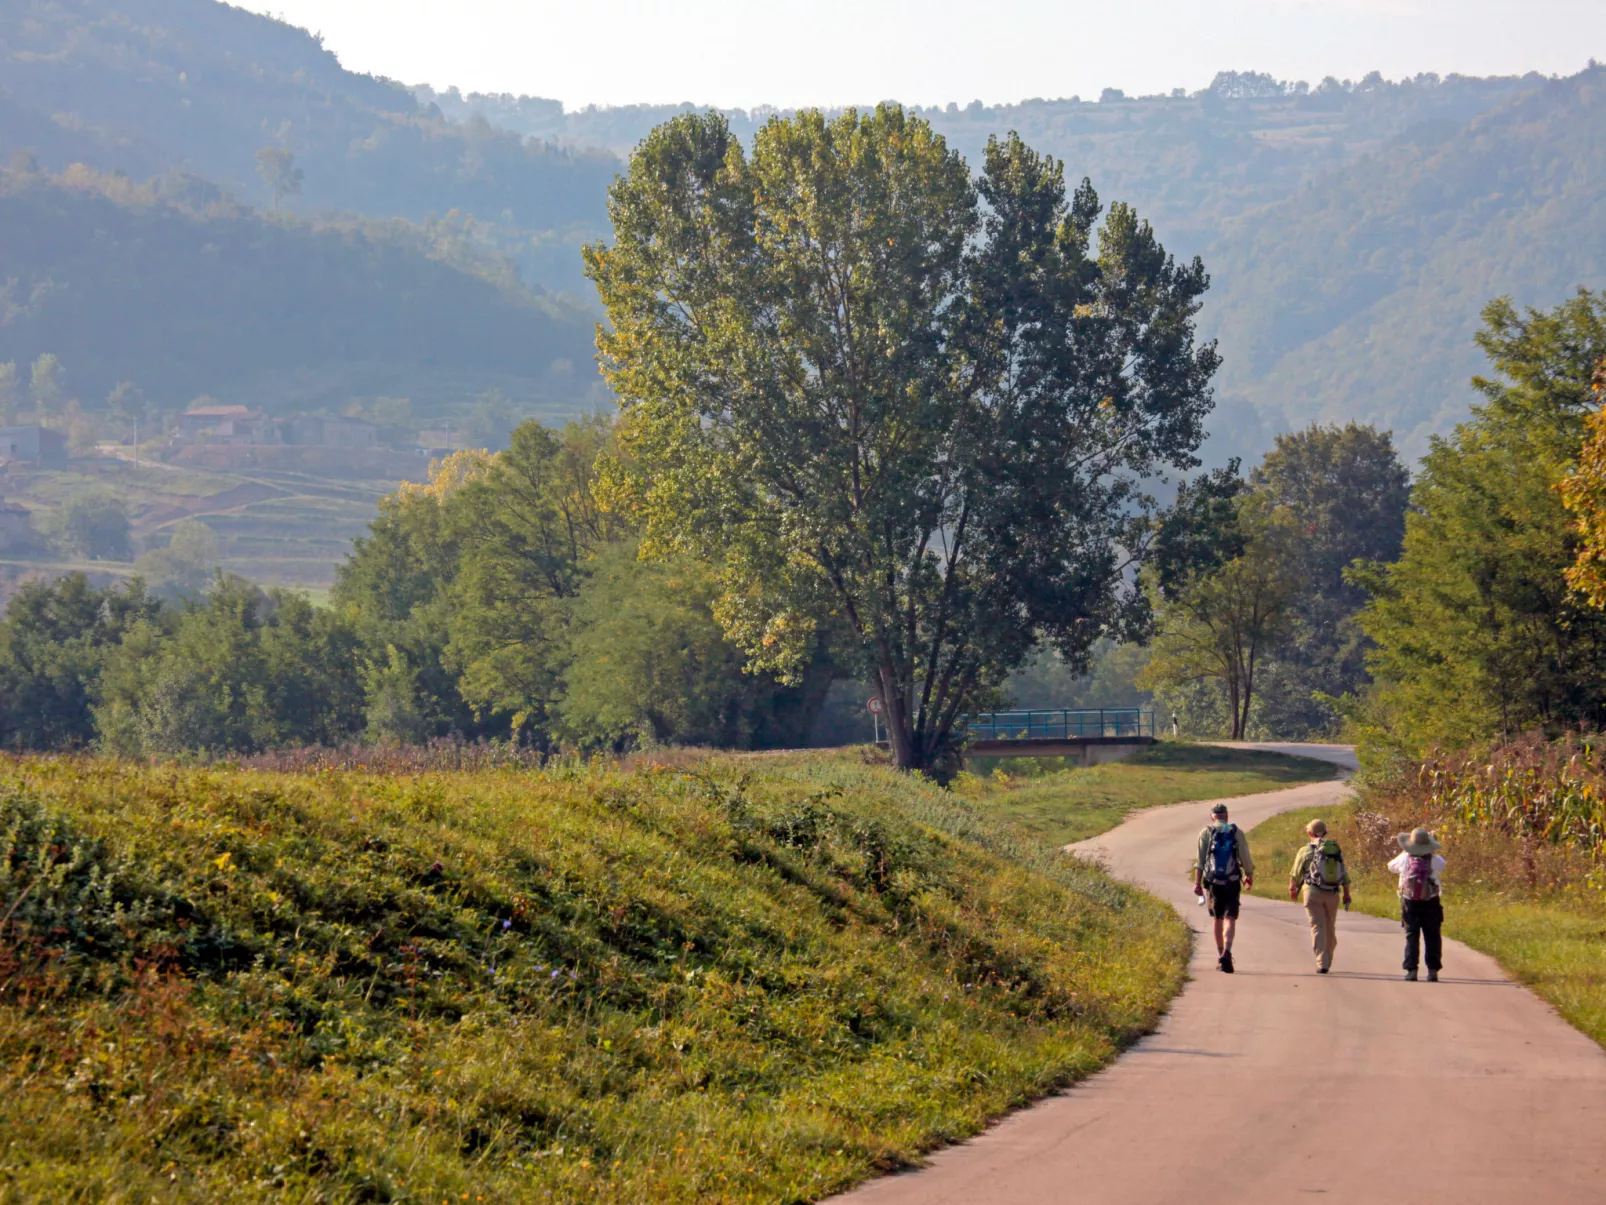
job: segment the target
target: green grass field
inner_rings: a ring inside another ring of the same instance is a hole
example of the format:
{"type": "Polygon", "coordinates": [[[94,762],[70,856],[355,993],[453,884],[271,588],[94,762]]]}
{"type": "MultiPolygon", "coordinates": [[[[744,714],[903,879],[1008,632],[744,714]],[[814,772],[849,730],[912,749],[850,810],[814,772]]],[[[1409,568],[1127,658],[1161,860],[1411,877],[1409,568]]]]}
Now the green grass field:
{"type": "MultiPolygon", "coordinates": [[[[1508,973],[1551,1003],[1575,1027],[1606,1047],[1606,903],[1598,891],[1517,891],[1458,875],[1454,839],[1446,844],[1445,934],[1495,958],[1508,973]]],[[[1257,864],[1269,868],[1257,881],[1253,894],[1286,900],[1287,871],[1304,842],[1303,825],[1319,815],[1347,853],[1355,908],[1373,915],[1398,918],[1399,910],[1395,877],[1387,872],[1384,853],[1369,858],[1350,855],[1348,851],[1367,848],[1367,840],[1357,835],[1354,804],[1335,809],[1294,811],[1272,818],[1248,834],[1257,864]]]]}
{"type": "Polygon", "coordinates": [[[1132,810],[1145,807],[1258,793],[1335,777],[1336,767],[1326,762],[1257,751],[1164,741],[1126,760],[1083,769],[1000,759],[992,763],[1001,774],[981,774],[958,788],[990,814],[1056,847],[1093,837],[1115,826],[1132,810]]]}
{"type": "Polygon", "coordinates": [[[1003,1111],[1097,1070],[1154,1023],[1184,979],[1187,930],[1167,907],[998,824],[984,806],[847,754],[699,758],[629,770],[604,765],[406,774],[362,770],[290,773],[141,765],[90,759],[0,760],[0,913],[0,1148],[0,1198],[22,1201],[761,1202],[813,1200],[978,1130],[1003,1111]]]}

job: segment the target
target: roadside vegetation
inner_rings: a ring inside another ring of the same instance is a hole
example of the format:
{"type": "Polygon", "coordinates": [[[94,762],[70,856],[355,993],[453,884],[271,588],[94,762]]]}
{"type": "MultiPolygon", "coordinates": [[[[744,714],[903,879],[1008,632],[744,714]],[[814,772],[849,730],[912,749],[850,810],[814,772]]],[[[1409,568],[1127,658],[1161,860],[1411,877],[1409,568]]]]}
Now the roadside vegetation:
{"type": "Polygon", "coordinates": [[[1335,777],[1335,767],[1327,762],[1258,751],[1163,741],[1125,760],[1086,768],[1067,764],[1069,759],[973,759],[974,773],[955,781],[955,790],[989,813],[1055,848],[1095,836],[1117,826],[1130,811],[1148,807],[1258,793],[1335,777]]]}
{"type": "MultiPolygon", "coordinates": [[[[1200,554],[1180,580],[1153,579],[1160,636],[1144,676],[1162,697],[1190,674],[1208,695],[1238,703],[1275,663],[1306,610],[1292,603],[1295,583],[1325,580],[1337,591],[1305,643],[1350,673],[1310,697],[1344,721],[1358,748],[1363,771],[1357,804],[1324,817],[1348,852],[1361,908],[1396,917],[1395,885],[1382,867],[1397,850],[1394,835],[1425,822],[1447,842],[1447,933],[1491,954],[1597,1041],[1606,1043],[1606,773],[1598,733],[1606,705],[1606,303],[1606,296],[1583,289],[1551,310],[1521,309],[1501,298],[1486,306],[1477,342],[1490,361],[1490,374],[1472,381],[1481,401],[1453,434],[1433,444],[1402,506],[1403,480],[1352,437],[1348,454],[1312,458],[1324,443],[1337,450],[1337,431],[1302,436],[1305,466],[1347,462],[1350,488],[1370,478],[1374,521],[1354,524],[1356,494],[1331,511],[1359,534],[1331,546],[1324,573],[1292,573],[1302,541],[1278,533],[1323,533],[1300,513],[1314,496],[1341,500],[1317,472],[1284,473],[1283,500],[1266,496],[1266,465],[1240,489],[1225,474],[1187,487],[1180,500],[1204,521],[1183,528],[1200,554]],[[1264,647],[1270,659],[1209,655],[1264,647]]],[[[1253,834],[1273,872],[1261,877],[1259,892],[1278,899],[1308,812],[1282,815],[1253,834]]],[[[1292,438],[1280,441],[1271,461],[1298,450],[1292,438]]]]}
{"type": "MultiPolygon", "coordinates": [[[[1606,1047],[1606,885],[1598,859],[1601,833],[1602,765],[1598,748],[1567,743],[1557,748],[1532,738],[1467,759],[1433,759],[1418,773],[1363,785],[1357,801],[1338,809],[1293,811],[1263,822],[1249,836],[1261,869],[1254,892],[1268,898],[1285,898],[1287,870],[1304,841],[1303,824],[1320,815],[1344,850],[1354,885],[1354,907],[1374,915],[1399,918],[1397,882],[1385,865],[1398,851],[1395,835],[1425,823],[1445,842],[1445,934],[1494,957],[1508,973],[1555,1006],[1565,1019],[1606,1047]]],[[[1447,958],[1445,974],[1454,978],[1453,959],[1447,958]]]]}
{"type": "Polygon", "coordinates": [[[1152,1024],[1183,979],[1187,933],[1170,911],[1089,867],[1020,841],[957,795],[850,756],[678,757],[665,764],[407,773],[186,769],[89,759],[11,760],[0,764],[0,873],[9,905],[0,971],[0,1172],[10,1199],[705,1202],[811,1200],[980,1129],[990,1117],[1096,1070],[1152,1024]]]}

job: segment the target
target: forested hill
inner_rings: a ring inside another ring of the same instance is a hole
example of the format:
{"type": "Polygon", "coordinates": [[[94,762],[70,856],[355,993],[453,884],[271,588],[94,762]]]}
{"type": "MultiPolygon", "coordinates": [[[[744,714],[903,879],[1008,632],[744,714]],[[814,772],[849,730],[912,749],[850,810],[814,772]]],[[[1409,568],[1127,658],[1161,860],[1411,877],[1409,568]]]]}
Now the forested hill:
{"type": "MultiPolygon", "coordinates": [[[[1595,68],[1562,82],[1539,77],[1326,80],[1312,88],[1254,73],[1224,72],[1203,92],[1136,98],[1109,92],[1097,101],[1031,100],[1010,106],[952,105],[919,111],[975,164],[989,136],[1016,128],[1031,145],[1065,160],[1068,177],[1090,176],[1104,199],[1132,201],[1173,252],[1203,255],[1214,282],[1202,315],[1205,332],[1220,336],[1223,357],[1212,456],[1259,455],[1274,433],[1321,419],[1361,418],[1400,431],[1402,448],[1413,456],[1465,414],[1478,355],[1470,340],[1482,304],[1500,292],[1546,305],[1579,283],[1600,283],[1598,249],[1606,231],[1595,210],[1603,118],[1595,97],[1603,72],[1595,68]]],[[[626,152],[650,127],[690,105],[564,111],[554,100],[417,90],[422,100],[463,121],[492,121],[541,138],[626,152]]],[[[730,111],[726,118],[746,137],[771,115],[770,110],[730,111]]]]}
{"type": "Polygon", "coordinates": [[[1429,434],[1445,432],[1465,415],[1472,395],[1466,381],[1484,362],[1472,339],[1482,304],[1499,294],[1547,309],[1578,286],[1606,286],[1606,68],[1594,68],[1567,79],[1548,82],[1463,126],[1425,128],[1318,180],[1312,187],[1241,221],[1208,257],[1215,284],[1205,320],[1226,352],[1219,391],[1251,402],[1274,427],[1350,417],[1394,428],[1406,451],[1423,452],[1429,434]]]}
{"type": "MultiPolygon", "coordinates": [[[[950,105],[918,110],[975,165],[988,136],[1016,129],[1033,147],[1064,159],[1068,177],[1090,176],[1104,199],[1131,201],[1174,253],[1203,255],[1214,282],[1201,322],[1223,350],[1213,458],[1261,452],[1274,432],[1317,419],[1363,418],[1398,430],[1407,455],[1464,414],[1478,357],[1469,340],[1480,306],[1497,293],[1548,305],[1577,284],[1602,284],[1602,71],[1594,68],[1566,81],[1538,77],[1325,80],[1312,87],[1249,72],[1221,72],[1208,89],[1157,96],[1024,101],[1010,106],[950,105]]],[[[596,301],[581,271],[579,244],[606,235],[605,189],[635,142],[685,104],[568,111],[543,98],[436,93],[346,71],[313,34],[212,0],[6,0],[0,3],[0,163],[25,148],[53,173],[77,162],[142,181],[180,171],[213,180],[241,200],[312,217],[337,212],[420,223],[422,230],[381,240],[396,255],[408,240],[436,258],[448,243],[508,257],[529,287],[596,301]],[[291,153],[301,188],[278,197],[258,173],[259,152],[291,153]]],[[[55,322],[89,330],[97,308],[83,293],[51,294],[55,322]]],[[[526,379],[532,363],[550,350],[541,334],[521,357],[484,366],[526,379]]],[[[7,330],[8,355],[67,354],[7,330]]],[[[591,382],[590,354],[551,331],[580,376],[591,382]]],[[[763,109],[727,115],[745,137],[773,112],[763,109]]],[[[465,347],[505,346],[497,335],[464,332],[465,347]]],[[[310,295],[310,279],[294,282],[278,264],[283,290],[310,295]]],[[[257,367],[237,364],[227,381],[259,380],[257,367]]],[[[167,297],[182,296],[185,283],[168,271],[167,297]]],[[[450,276],[446,293],[485,286],[450,276]]],[[[56,279],[35,256],[29,279],[56,279]]],[[[200,388],[216,395],[228,382],[208,379],[200,388]]],[[[361,222],[321,218],[351,231],[361,222]]],[[[198,220],[163,212],[163,222],[198,220]]],[[[448,317],[439,331],[465,329],[448,317]]]]}
{"type": "Polygon", "coordinates": [[[519,259],[532,283],[582,288],[576,244],[604,226],[603,192],[620,165],[611,152],[564,149],[480,122],[450,123],[396,83],[349,72],[307,31],[212,0],[8,0],[0,5],[0,88],[10,99],[0,127],[10,149],[28,147],[52,170],[76,161],[141,177],[178,168],[214,180],[241,198],[266,203],[271,195],[256,171],[256,153],[267,145],[289,150],[304,173],[303,193],[293,204],[416,220],[458,209],[481,220],[478,235],[519,259]]]}
{"type": "Polygon", "coordinates": [[[495,388],[517,399],[528,412],[575,413],[595,386],[590,315],[533,295],[446,241],[431,242],[430,232],[398,222],[314,223],[252,211],[203,181],[174,175],[146,185],[81,167],[56,176],[17,167],[0,172],[0,225],[5,253],[0,282],[0,360],[25,364],[47,351],[67,365],[71,390],[92,407],[121,381],[130,382],[163,409],[179,408],[199,394],[278,408],[342,405],[352,396],[400,394],[429,409],[495,388]]]}
{"type": "MultiPolygon", "coordinates": [[[[1111,89],[1100,99],[1033,99],[1010,105],[954,104],[914,109],[975,165],[980,164],[987,139],[1015,129],[1034,148],[1061,158],[1073,179],[1089,175],[1103,196],[1130,201],[1154,222],[1169,246],[1187,255],[1207,251],[1234,217],[1290,196],[1323,172],[1342,165],[1425,123],[1460,125],[1543,82],[1541,76],[1480,78],[1423,76],[1391,83],[1374,74],[1360,81],[1325,80],[1313,89],[1257,73],[1226,71],[1200,92],[1128,98],[1111,89]]],[[[640,105],[565,111],[557,100],[417,89],[420,99],[462,122],[481,120],[567,146],[605,148],[623,157],[656,125],[695,105],[640,105]]],[[[775,109],[724,110],[733,129],[747,141],[775,109]]]]}

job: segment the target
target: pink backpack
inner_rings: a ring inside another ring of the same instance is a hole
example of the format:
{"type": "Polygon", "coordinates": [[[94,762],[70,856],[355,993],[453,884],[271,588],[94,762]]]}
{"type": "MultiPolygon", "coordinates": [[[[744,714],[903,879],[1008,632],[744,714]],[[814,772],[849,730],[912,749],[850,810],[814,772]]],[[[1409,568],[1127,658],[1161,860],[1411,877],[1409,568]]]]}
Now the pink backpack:
{"type": "Polygon", "coordinates": [[[1401,881],[1401,898],[1411,901],[1423,901],[1437,898],[1439,894],[1439,886],[1432,874],[1432,855],[1409,855],[1409,864],[1401,881]]]}

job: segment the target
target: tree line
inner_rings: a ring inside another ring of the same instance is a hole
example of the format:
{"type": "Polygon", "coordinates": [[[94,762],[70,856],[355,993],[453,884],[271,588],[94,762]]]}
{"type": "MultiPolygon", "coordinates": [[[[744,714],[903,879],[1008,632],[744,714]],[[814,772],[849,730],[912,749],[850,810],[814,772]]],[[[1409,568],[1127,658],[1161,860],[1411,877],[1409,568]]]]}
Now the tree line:
{"type": "Polygon", "coordinates": [[[1491,367],[1472,382],[1481,400],[1451,434],[1435,438],[1410,484],[1386,437],[1364,427],[1320,428],[1285,437],[1246,481],[1227,470],[1185,486],[1164,539],[1178,545],[1169,567],[1149,576],[1158,621],[1144,680],[1168,704],[1191,710],[1196,727],[1245,734],[1290,736],[1347,731],[1376,764],[1415,764],[1434,751],[1476,747],[1530,733],[1594,732],[1606,721],[1606,380],[1606,295],[1582,290],[1553,309],[1520,309],[1504,298],[1487,305],[1477,340],[1491,367]]]}
{"type": "Polygon", "coordinates": [[[922,119],[886,104],[873,111],[776,119],[746,148],[718,115],[683,114],[652,132],[611,192],[614,240],[587,248],[587,266],[611,319],[597,338],[619,412],[555,430],[527,422],[503,453],[459,452],[389,498],[339,574],[328,607],[222,576],[203,597],[168,603],[136,582],[98,590],[79,577],[24,588],[0,625],[0,741],[13,748],[95,745],[122,753],[245,752],[277,744],[510,736],[535,747],[623,748],[648,741],[754,746],[803,744],[832,678],[867,682],[882,701],[897,764],[944,774],[956,763],[966,713],[1005,701],[1012,676],[1045,648],[1078,673],[1112,642],[1152,642],[1145,683],[1233,735],[1332,733],[1345,723],[1401,750],[1531,726],[1598,721],[1598,614],[1565,578],[1582,544],[1566,508],[1589,496],[1571,481],[1587,437],[1593,368],[1606,352],[1600,298],[1586,293],[1548,314],[1492,304],[1480,340],[1497,370],[1472,421],[1437,443],[1412,486],[1387,434],[1354,424],[1288,434],[1255,470],[1194,474],[1218,358],[1193,325],[1208,278],[1198,260],[1178,262],[1130,207],[1066,185],[1062,165],[1012,137],[991,142],[977,174],[922,119]]]}
{"type": "MultiPolygon", "coordinates": [[[[540,747],[623,748],[646,742],[760,746],[804,744],[831,674],[823,654],[795,686],[743,672],[741,654],[725,640],[709,609],[714,584],[707,568],[690,561],[642,561],[629,525],[602,511],[593,500],[598,457],[613,443],[612,424],[596,420],[553,431],[531,422],[518,429],[507,452],[461,452],[436,465],[430,479],[383,500],[380,515],[341,570],[327,607],[223,573],[187,597],[155,595],[143,577],[101,588],[80,574],[22,585],[0,623],[0,747],[13,750],[93,747],[122,755],[239,754],[285,745],[509,738],[540,747]]],[[[179,566],[140,565],[148,572],[195,576],[196,552],[186,543],[168,554],[179,566]]]]}

